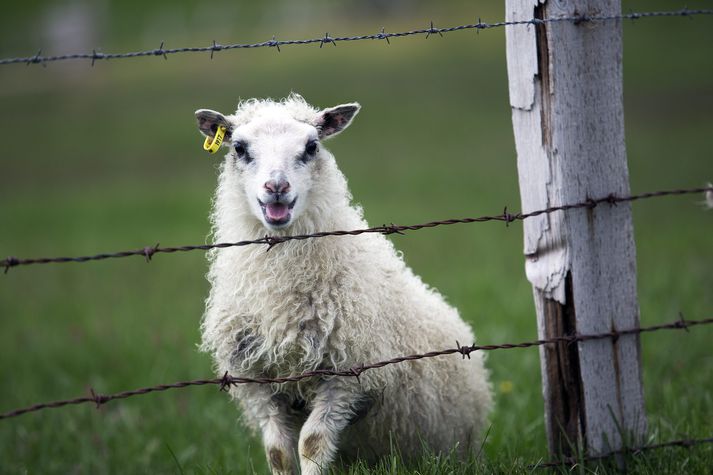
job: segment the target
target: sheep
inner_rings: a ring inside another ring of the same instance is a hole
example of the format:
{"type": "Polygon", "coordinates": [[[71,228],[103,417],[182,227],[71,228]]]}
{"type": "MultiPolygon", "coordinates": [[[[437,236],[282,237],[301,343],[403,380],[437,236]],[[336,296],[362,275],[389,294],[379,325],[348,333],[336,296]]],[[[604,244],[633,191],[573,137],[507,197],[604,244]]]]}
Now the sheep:
{"type": "MultiPolygon", "coordinates": [[[[268,251],[262,246],[231,247],[210,251],[208,279],[211,285],[202,322],[202,350],[212,354],[217,373],[258,377],[289,376],[316,369],[341,369],[398,356],[475,341],[471,329],[437,291],[424,284],[405,263],[389,239],[379,233],[351,237],[329,237],[279,243],[268,251]]],[[[319,474],[334,462],[347,464],[359,458],[370,463],[396,449],[406,461],[423,454],[424,448],[443,453],[453,451],[465,456],[479,440],[492,405],[491,387],[481,352],[475,352],[467,359],[451,356],[404,363],[365,372],[358,378],[323,377],[276,385],[241,384],[230,387],[230,395],[240,404],[245,425],[260,433],[272,474],[319,474]]],[[[353,204],[346,180],[331,154],[321,143],[347,128],[361,107],[356,102],[318,110],[295,93],[280,101],[251,99],[240,103],[232,116],[205,109],[195,111],[200,131],[210,140],[224,127],[227,154],[221,165],[211,216],[213,241],[218,242],[366,227],[361,208],[353,204]]]]}

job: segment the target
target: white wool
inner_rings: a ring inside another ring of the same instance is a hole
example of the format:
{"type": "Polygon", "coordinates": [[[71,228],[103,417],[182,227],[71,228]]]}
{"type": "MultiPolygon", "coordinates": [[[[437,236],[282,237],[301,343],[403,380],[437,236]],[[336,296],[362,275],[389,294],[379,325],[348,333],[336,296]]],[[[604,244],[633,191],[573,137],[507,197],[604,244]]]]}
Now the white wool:
{"type": "MultiPolygon", "coordinates": [[[[475,342],[471,329],[437,291],[427,286],[409,269],[385,235],[369,234],[357,236],[331,237],[285,242],[270,248],[255,245],[212,250],[209,254],[211,288],[202,325],[202,349],[213,354],[217,373],[245,376],[288,376],[315,369],[344,369],[401,355],[453,347],[457,339],[463,345],[475,342]]],[[[356,393],[372,395],[377,402],[362,422],[348,426],[339,443],[341,456],[375,458],[387,452],[393,440],[406,458],[421,452],[424,442],[437,450],[448,450],[458,443],[461,451],[476,447],[491,406],[491,393],[482,353],[476,351],[469,360],[453,355],[373,369],[344,383],[356,393]]],[[[368,227],[360,208],[352,204],[347,184],[332,155],[322,147],[312,171],[312,187],[305,210],[285,229],[268,229],[248,205],[240,171],[232,165],[234,157],[229,153],[221,167],[212,215],[214,242],[231,242],[273,235],[298,234],[368,227]]],[[[255,99],[241,102],[235,114],[226,118],[237,128],[261,117],[283,117],[312,125],[318,112],[299,96],[293,95],[280,102],[255,99]]],[[[255,429],[260,424],[254,408],[265,395],[249,384],[231,387],[231,394],[241,403],[247,424],[255,429]]],[[[320,388],[320,380],[316,378],[272,387],[272,393],[298,394],[310,405],[320,388]]]]}
{"type": "Polygon", "coordinates": [[[253,98],[239,102],[235,113],[229,117],[232,123],[238,126],[245,124],[260,116],[276,112],[290,117],[301,122],[311,123],[319,110],[309,104],[299,95],[294,93],[286,98],[278,102],[268,99],[261,99],[253,98]]]}

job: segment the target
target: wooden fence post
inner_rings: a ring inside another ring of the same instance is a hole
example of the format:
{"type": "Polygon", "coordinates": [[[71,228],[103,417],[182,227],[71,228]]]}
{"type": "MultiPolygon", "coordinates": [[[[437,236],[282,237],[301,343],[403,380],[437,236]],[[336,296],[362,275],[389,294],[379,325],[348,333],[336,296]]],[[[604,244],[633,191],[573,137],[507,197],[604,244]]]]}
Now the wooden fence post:
{"type": "MultiPolygon", "coordinates": [[[[629,192],[623,121],[622,60],[621,21],[566,21],[506,28],[509,87],[523,212],[613,194],[626,196],[629,192]]],[[[601,205],[594,208],[559,212],[524,221],[526,274],[533,287],[539,336],[545,338],[574,333],[587,334],[639,326],[636,286],[635,244],[629,204],[601,205]]],[[[638,334],[609,339],[540,347],[547,436],[550,451],[554,456],[573,455],[582,446],[591,456],[620,448],[627,443],[640,443],[646,431],[638,334]]],[[[506,21],[582,15],[590,16],[620,14],[620,0],[506,0],[506,21]]]]}

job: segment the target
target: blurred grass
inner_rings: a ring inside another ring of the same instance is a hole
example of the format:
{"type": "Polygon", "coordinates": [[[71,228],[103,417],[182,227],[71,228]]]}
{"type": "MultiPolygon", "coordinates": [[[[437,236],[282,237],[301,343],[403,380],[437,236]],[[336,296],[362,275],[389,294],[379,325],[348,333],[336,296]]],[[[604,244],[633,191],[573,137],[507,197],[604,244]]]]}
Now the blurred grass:
{"type": "MultiPolygon", "coordinates": [[[[200,106],[230,112],[240,97],[281,97],[294,90],[321,107],[357,99],[364,109],[348,132],[329,143],[370,223],[411,223],[519,208],[504,51],[503,29],[434,37],[329,46],[222,52],[212,61],[205,54],[104,62],[92,68],[81,62],[46,67],[0,67],[0,135],[4,147],[0,164],[0,254],[22,256],[83,254],[136,247],[204,242],[217,160],[203,155],[192,112],[200,106]]],[[[208,357],[197,352],[199,318],[207,291],[204,256],[199,253],[156,256],[150,265],[135,259],[14,269],[0,280],[0,407],[2,411],[40,401],[79,396],[89,389],[108,392],[212,374],[208,357]]],[[[0,423],[0,473],[265,473],[261,444],[236,424],[237,412],[225,396],[210,388],[196,388],[111,403],[99,409],[77,407],[24,416],[0,423]]],[[[706,48],[713,38],[710,18],[643,20],[625,26],[625,96],[627,141],[633,191],[700,185],[712,179],[713,59],[706,48]]],[[[480,342],[518,341],[536,335],[530,288],[523,271],[521,226],[490,223],[428,230],[393,239],[415,271],[444,294],[474,326],[480,342]]],[[[669,321],[681,310],[689,318],[709,317],[713,303],[712,215],[696,203],[697,198],[683,197],[634,204],[642,324],[669,321]]],[[[711,328],[698,328],[688,333],[663,333],[642,337],[645,393],[653,440],[713,434],[711,328]]],[[[492,473],[520,472],[546,454],[537,350],[491,353],[488,361],[499,396],[485,450],[487,460],[471,470],[492,473]]],[[[295,25],[244,2],[224,15],[242,14],[234,31],[223,25],[221,42],[321,36],[327,23],[331,34],[372,32],[386,22],[387,32],[425,24],[424,18],[441,25],[502,19],[499,1],[473,7],[462,2],[406,3],[406,8],[386,16],[352,15],[319,1],[313,17],[295,25]]],[[[216,32],[198,20],[182,31],[166,19],[153,31],[137,31],[166,6],[154,6],[139,15],[134,5],[115,2],[104,22],[113,50],[150,48],[159,33],[172,46],[210,42],[216,32]]],[[[704,472],[713,462],[713,449],[705,447],[650,456],[633,467],[643,473],[704,472]]],[[[2,21],[2,54],[35,54],[24,49],[34,37],[19,19],[41,7],[14,5],[2,21]]],[[[451,462],[426,458],[419,473],[464,473],[451,462]]],[[[625,1],[625,9],[681,8],[682,3],[625,1]]],[[[401,473],[398,461],[384,466],[383,473],[401,473]]]]}

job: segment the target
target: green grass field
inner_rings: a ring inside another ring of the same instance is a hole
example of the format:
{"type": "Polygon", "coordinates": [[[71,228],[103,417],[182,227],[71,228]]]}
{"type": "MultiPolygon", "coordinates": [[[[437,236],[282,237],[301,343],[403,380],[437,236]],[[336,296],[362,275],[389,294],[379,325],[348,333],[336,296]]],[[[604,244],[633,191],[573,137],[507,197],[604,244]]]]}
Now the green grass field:
{"type": "MultiPolygon", "coordinates": [[[[203,153],[192,112],[200,106],[230,112],[240,97],[282,97],[295,90],[320,107],[356,100],[364,107],[350,130],[329,143],[371,225],[406,224],[520,209],[505,65],[503,29],[433,37],[309,47],[223,52],[211,61],[206,54],[114,61],[95,65],[72,63],[43,67],[0,66],[0,256],[77,255],[161,245],[203,244],[218,160],[203,153]]],[[[16,268],[0,278],[0,412],[35,403],[84,395],[92,388],[103,393],[212,375],[210,357],[197,351],[199,323],[207,290],[204,254],[157,255],[149,265],[140,258],[16,268]]],[[[0,422],[0,473],[267,473],[260,441],[240,426],[234,405],[214,386],[141,396],[95,408],[89,405],[49,410],[0,422]]],[[[699,186],[713,179],[713,56],[713,17],[642,20],[625,24],[625,94],[627,146],[633,192],[699,186]]],[[[524,275],[521,224],[484,223],[425,230],[391,238],[417,273],[446,296],[472,324],[481,343],[517,342],[537,336],[530,286],[524,275]]],[[[645,325],[673,320],[680,310],[689,319],[713,316],[713,214],[691,196],[634,203],[641,319],[645,325]]],[[[493,352],[488,360],[496,393],[496,408],[482,458],[467,464],[426,454],[418,467],[404,467],[394,455],[375,473],[529,473],[528,465],[547,458],[537,349],[493,352]]],[[[644,384],[651,442],[713,435],[713,327],[699,327],[688,332],[662,332],[642,337],[644,384]]],[[[142,36],[131,30],[134,25],[114,19],[104,51],[152,48],[160,33],[171,46],[220,42],[322,36],[325,23],[333,35],[406,29],[434,20],[437,25],[499,20],[504,15],[498,1],[481,7],[441,2],[382,18],[332,14],[274,31],[268,14],[253,29],[213,31],[199,23],[186,30],[168,29],[166,21],[142,36]]],[[[632,473],[711,473],[713,446],[690,449],[667,449],[629,461],[632,473]]],[[[2,56],[35,54],[30,33],[8,23],[22,16],[20,6],[4,22],[2,56]]],[[[625,2],[625,9],[682,8],[682,2],[625,2]]],[[[582,474],[615,471],[616,466],[577,467],[582,474]]],[[[134,24],[151,24],[143,11],[134,24]]],[[[349,473],[368,473],[367,468],[356,466],[349,473]]]]}

